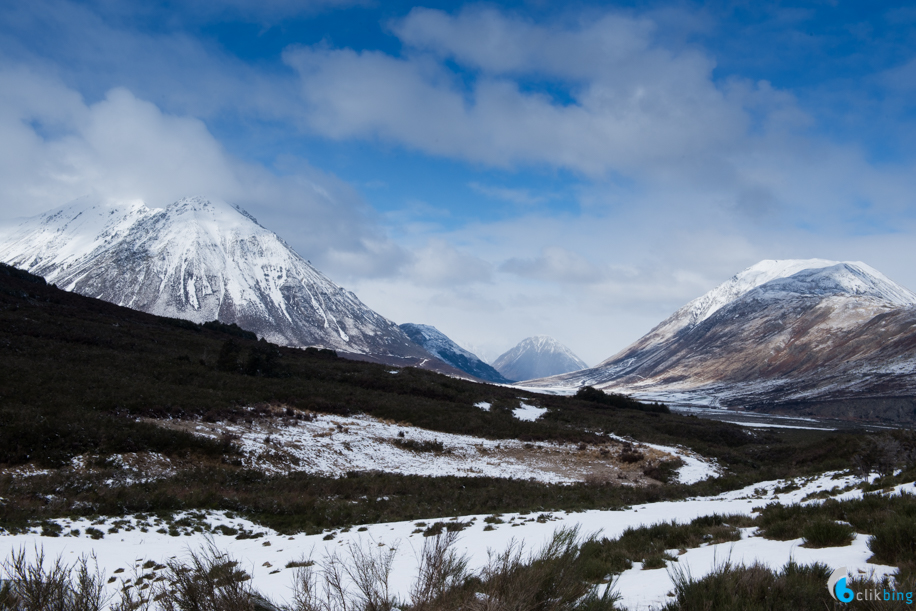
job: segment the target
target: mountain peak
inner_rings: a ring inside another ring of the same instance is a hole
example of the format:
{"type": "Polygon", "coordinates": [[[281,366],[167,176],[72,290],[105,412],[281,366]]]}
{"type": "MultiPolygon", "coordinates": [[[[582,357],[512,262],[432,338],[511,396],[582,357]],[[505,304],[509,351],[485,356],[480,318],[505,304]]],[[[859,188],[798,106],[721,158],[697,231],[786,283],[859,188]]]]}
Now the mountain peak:
{"type": "Polygon", "coordinates": [[[202,322],[213,320],[236,324],[278,344],[304,347],[315,345],[355,354],[428,359],[431,355],[412,342],[396,325],[365,306],[350,292],[336,285],[300,257],[277,235],[258,224],[251,215],[220,200],[199,196],[182,198],[164,208],[151,209],[141,202],[109,202],[90,196],[13,226],[0,246],[0,260],[41,276],[69,290],[154,314],[202,322]]]}
{"type": "Polygon", "coordinates": [[[873,268],[861,262],[840,262],[829,266],[806,268],[787,277],[777,278],[757,287],[755,290],[763,294],[776,292],[815,296],[839,295],[869,297],[893,307],[903,307],[916,305],[916,294],[895,283],[873,268]]]}
{"type": "Polygon", "coordinates": [[[737,274],[725,282],[681,308],[685,324],[694,325],[707,319],[723,306],[739,298],[754,289],[773,280],[787,277],[806,269],[814,269],[837,265],[838,262],[821,259],[810,259],[804,260],[791,259],[787,260],[763,260],[737,274]]]}
{"type": "Polygon", "coordinates": [[[827,290],[837,294],[847,294],[869,296],[887,301],[889,305],[898,306],[916,304],[916,294],[898,285],[873,268],[862,262],[841,262],[822,259],[789,259],[785,260],[764,260],[744,270],[702,296],[686,304],[660,326],[673,333],[682,328],[694,326],[709,318],[723,307],[753,292],[758,298],[776,292],[825,295],[827,290]]]}
{"type": "Polygon", "coordinates": [[[916,362],[913,358],[913,347],[916,343],[916,295],[864,263],[817,260],[762,261],[678,310],[649,333],[593,369],[535,382],[540,386],[592,386],[627,393],[650,393],[656,398],[747,407],[755,404],[800,406],[808,400],[810,413],[872,418],[881,413],[890,419],[913,420],[912,406],[885,398],[912,397],[916,388],[916,362]]]}
{"type": "Polygon", "coordinates": [[[494,368],[507,378],[519,380],[528,380],[566,373],[587,368],[586,364],[566,347],[551,337],[547,336],[532,336],[521,341],[514,347],[496,359],[493,364],[494,368]]]}

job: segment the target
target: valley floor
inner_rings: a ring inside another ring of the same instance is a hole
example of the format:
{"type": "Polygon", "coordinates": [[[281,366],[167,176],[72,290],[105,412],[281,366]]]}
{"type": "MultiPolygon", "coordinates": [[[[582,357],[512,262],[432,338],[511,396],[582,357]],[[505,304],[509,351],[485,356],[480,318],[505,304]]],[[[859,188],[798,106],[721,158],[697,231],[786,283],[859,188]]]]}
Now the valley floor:
{"type": "MultiPolygon", "coordinates": [[[[599,533],[607,538],[618,538],[625,529],[673,520],[682,523],[710,514],[749,514],[769,503],[818,503],[829,496],[843,500],[862,496],[861,490],[853,489],[858,480],[850,476],[830,473],[793,482],[771,481],[715,496],[635,506],[619,511],[589,511],[576,513],[480,515],[367,525],[313,535],[284,536],[225,512],[189,512],[166,519],[149,515],[96,520],[54,520],[55,526],[44,525],[45,535],[56,531],[57,536],[42,536],[39,527],[26,534],[0,535],[0,555],[5,557],[22,548],[30,557],[42,548],[46,558],[62,557],[67,564],[86,554],[93,554],[107,577],[112,593],[159,565],[211,544],[240,561],[240,567],[252,575],[254,588],[279,601],[291,600],[294,569],[287,564],[309,558],[318,561],[336,553],[345,559],[354,548],[375,553],[393,550],[395,557],[391,581],[392,591],[406,597],[425,540],[423,533],[438,521],[449,522],[461,529],[456,550],[468,556],[472,569],[485,565],[489,552],[501,552],[514,543],[523,542],[526,550],[539,549],[559,527],[577,527],[582,534],[599,533]]],[[[755,528],[745,528],[740,541],[699,547],[685,551],[665,569],[642,570],[638,562],[611,584],[622,596],[619,606],[632,610],[657,608],[670,599],[674,566],[699,578],[727,560],[747,564],[757,561],[777,569],[791,559],[803,564],[821,561],[832,567],[847,566],[850,573],[887,575],[896,568],[868,563],[867,535],[858,534],[850,546],[814,549],[801,547],[802,540],[778,541],[763,539],[755,534],[755,528]]],[[[890,493],[916,492],[916,484],[910,483],[886,491],[890,493]]]]}

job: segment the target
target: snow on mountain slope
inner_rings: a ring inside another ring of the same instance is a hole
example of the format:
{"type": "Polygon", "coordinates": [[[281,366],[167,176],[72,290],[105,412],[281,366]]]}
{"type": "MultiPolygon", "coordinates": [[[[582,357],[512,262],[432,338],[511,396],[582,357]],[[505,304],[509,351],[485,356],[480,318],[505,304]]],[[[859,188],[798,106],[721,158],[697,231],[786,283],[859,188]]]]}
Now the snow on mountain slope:
{"type": "Polygon", "coordinates": [[[807,260],[764,260],[746,269],[719,286],[683,307],[668,320],[676,319],[687,324],[696,324],[706,319],[722,307],[734,301],[755,288],[773,280],[787,277],[807,269],[818,269],[835,265],[837,262],[819,259],[807,260]]]}
{"type": "Polygon", "coordinates": [[[349,353],[429,359],[430,355],[414,343],[394,324],[361,303],[354,294],[334,284],[293,251],[282,239],[256,222],[250,215],[225,203],[199,197],[183,199],[163,209],[150,209],[141,202],[107,202],[87,197],[5,229],[0,246],[0,260],[41,276],[65,289],[154,314],[203,322],[216,319],[243,327],[274,343],[295,346],[322,346],[349,353]]]}
{"type": "Polygon", "coordinates": [[[585,369],[587,365],[567,348],[549,336],[533,336],[525,339],[508,351],[500,356],[493,364],[494,368],[507,378],[519,380],[527,380],[560,374],[585,369]]]}
{"type": "MultiPolygon", "coordinates": [[[[643,338],[638,343],[651,338],[657,342],[673,336],[683,329],[693,328],[709,318],[722,308],[759,289],[755,297],[785,298],[788,294],[825,296],[831,294],[855,295],[879,299],[894,307],[904,307],[916,304],[916,294],[894,283],[876,270],[861,262],[839,262],[820,259],[802,260],[764,260],[746,269],[712,290],[682,307],[643,338]]],[[[597,366],[616,360],[616,354],[597,366]]]]}
{"type": "Polygon", "coordinates": [[[916,397],[916,295],[861,262],[804,261],[762,261],[677,311],[641,339],[592,369],[534,382],[531,386],[572,387],[590,385],[651,398],[724,405],[769,405],[816,401],[846,402],[842,415],[848,417],[872,416],[908,420],[916,419],[916,404],[900,403],[899,397],[916,397]]]}
{"type": "Polygon", "coordinates": [[[413,341],[441,360],[464,372],[480,379],[496,383],[511,383],[511,380],[505,378],[499,372],[472,353],[462,348],[448,337],[433,326],[410,323],[400,324],[401,330],[413,341]]]}
{"type": "Polygon", "coordinates": [[[780,277],[758,286],[754,290],[763,295],[808,295],[825,296],[842,295],[876,299],[889,306],[900,307],[916,306],[916,294],[896,284],[878,271],[861,262],[844,262],[822,267],[804,269],[787,277],[780,277]]]}

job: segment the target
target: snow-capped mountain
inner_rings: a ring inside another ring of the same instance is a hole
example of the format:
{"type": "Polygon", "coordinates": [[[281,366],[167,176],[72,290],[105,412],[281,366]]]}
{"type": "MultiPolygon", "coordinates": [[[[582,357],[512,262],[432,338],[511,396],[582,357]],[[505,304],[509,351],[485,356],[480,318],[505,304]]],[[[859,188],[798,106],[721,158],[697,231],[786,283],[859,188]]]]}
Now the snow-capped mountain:
{"type": "Polygon", "coordinates": [[[730,406],[758,406],[804,402],[814,411],[813,402],[829,402],[834,407],[817,412],[862,417],[864,404],[877,417],[913,419],[916,414],[916,385],[916,295],[864,263],[815,260],[762,261],[685,306],[633,344],[591,369],[536,382],[538,386],[574,386],[591,385],[642,396],[730,406]]]}
{"type": "Polygon", "coordinates": [[[495,360],[492,366],[501,374],[507,378],[518,380],[527,380],[551,376],[584,369],[587,365],[567,348],[549,336],[533,336],[525,339],[495,360]]]}
{"type": "Polygon", "coordinates": [[[105,202],[88,196],[52,211],[7,227],[0,234],[0,260],[38,275],[64,289],[150,313],[202,322],[216,319],[241,326],[274,343],[291,346],[322,346],[346,353],[430,360],[430,354],[412,342],[395,324],[367,307],[352,293],[334,284],[291,249],[284,241],[244,211],[221,202],[198,197],[183,199],[163,209],[152,209],[140,202],[105,202]]]}
{"type": "Polygon", "coordinates": [[[413,341],[441,360],[466,373],[483,380],[496,383],[510,383],[513,381],[506,378],[497,371],[474,354],[462,348],[448,337],[433,326],[410,323],[400,324],[401,330],[413,341]]]}

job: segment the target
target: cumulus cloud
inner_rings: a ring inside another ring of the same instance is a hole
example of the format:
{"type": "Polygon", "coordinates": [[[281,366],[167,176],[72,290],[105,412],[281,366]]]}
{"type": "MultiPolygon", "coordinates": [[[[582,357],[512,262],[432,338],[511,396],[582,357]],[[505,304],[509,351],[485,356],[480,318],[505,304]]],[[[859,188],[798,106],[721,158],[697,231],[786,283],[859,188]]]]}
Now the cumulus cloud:
{"type": "Polygon", "coordinates": [[[213,196],[249,208],[265,225],[278,231],[304,255],[326,265],[330,272],[370,276],[395,274],[408,259],[406,252],[388,240],[374,222],[370,209],[347,184],[300,161],[292,175],[278,176],[257,165],[245,163],[228,154],[200,120],[192,117],[170,115],[123,88],[112,89],[98,103],[86,104],[80,95],[57,80],[27,69],[14,67],[0,70],[0,168],[0,206],[4,217],[31,216],[91,192],[115,200],[141,199],[153,207],[163,207],[189,194],[213,196]]]}
{"type": "Polygon", "coordinates": [[[454,16],[431,9],[416,9],[392,27],[409,51],[400,58],[375,51],[360,52],[318,46],[287,49],[285,60],[299,73],[311,128],[333,138],[374,137],[398,142],[422,151],[505,167],[522,163],[551,165],[598,177],[612,171],[641,172],[679,162],[686,156],[725,154],[747,129],[747,113],[712,82],[712,58],[689,48],[674,53],[661,47],[653,40],[651,22],[615,15],[570,26],[536,26],[492,10],[468,9],[454,16]],[[572,100],[555,100],[548,91],[528,87],[529,83],[553,78],[572,100]],[[452,60],[475,76],[469,86],[444,60],[452,60]]]}
{"type": "Polygon", "coordinates": [[[565,80],[588,79],[601,74],[612,74],[618,77],[631,78],[638,72],[639,65],[621,72],[622,65],[633,60],[641,60],[648,49],[655,26],[651,20],[620,15],[608,14],[596,20],[583,21],[567,26],[561,25],[543,26],[489,8],[469,7],[453,16],[439,10],[415,7],[403,20],[392,23],[392,30],[407,44],[482,70],[498,74],[542,73],[565,80]]]}
{"type": "MultiPolygon", "coordinates": [[[[627,197],[653,191],[656,206],[644,212],[664,217],[687,200],[703,199],[694,215],[739,216],[745,224],[792,227],[804,224],[843,233],[843,219],[854,218],[862,201],[874,202],[875,211],[903,215],[899,202],[913,182],[907,167],[878,166],[853,142],[837,143],[822,134],[816,120],[791,93],[764,80],[714,79],[715,58],[694,45],[666,46],[651,12],[642,17],[610,12],[593,18],[537,23],[489,8],[470,7],[453,14],[419,7],[389,26],[405,47],[400,55],[321,46],[289,48],[283,57],[300,77],[303,120],[315,132],[334,139],[372,139],[397,143],[418,151],[502,169],[566,170],[609,192],[616,183],[632,186],[627,197]]],[[[470,187],[488,196],[521,203],[544,196],[476,183],[470,187]]]]}

